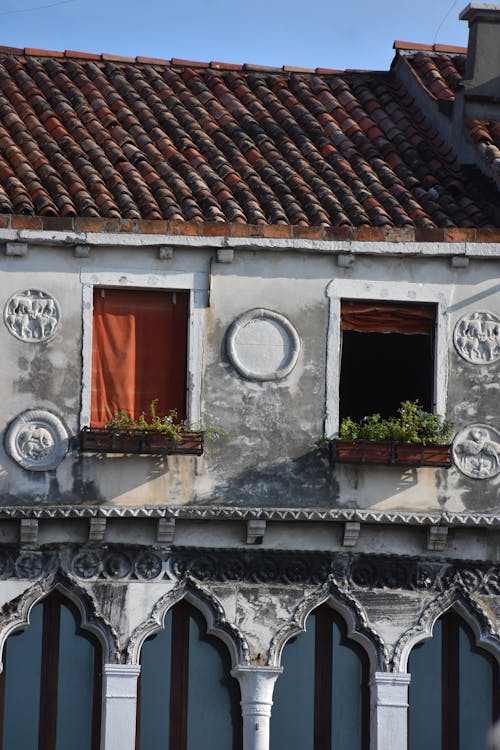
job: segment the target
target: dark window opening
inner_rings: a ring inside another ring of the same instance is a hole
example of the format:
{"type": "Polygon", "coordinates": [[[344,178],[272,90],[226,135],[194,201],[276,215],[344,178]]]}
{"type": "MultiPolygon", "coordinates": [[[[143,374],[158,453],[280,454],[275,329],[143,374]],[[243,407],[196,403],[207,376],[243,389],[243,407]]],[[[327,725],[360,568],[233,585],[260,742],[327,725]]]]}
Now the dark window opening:
{"type": "Polygon", "coordinates": [[[204,617],[193,607],[182,600],[166,613],[162,631],[147,640],[142,647],[137,714],[136,750],[199,750],[242,750],[242,733],[239,685],[230,673],[231,665],[229,654],[221,641],[208,633],[204,617]]]}
{"type": "Polygon", "coordinates": [[[339,395],[340,399],[339,418],[349,417],[357,421],[368,415],[378,413],[385,418],[395,415],[403,400],[418,400],[426,411],[432,411],[434,400],[434,329],[435,309],[434,305],[421,305],[343,301],[342,306],[342,347],[339,395]]]}
{"type": "Polygon", "coordinates": [[[93,635],[79,628],[80,616],[75,606],[57,592],[49,596],[31,610],[29,626],[23,631],[9,636],[4,649],[3,662],[4,667],[0,679],[0,750],[63,750],[70,747],[74,750],[98,750],[100,745],[101,689],[101,672],[102,656],[100,644],[93,635]]]}

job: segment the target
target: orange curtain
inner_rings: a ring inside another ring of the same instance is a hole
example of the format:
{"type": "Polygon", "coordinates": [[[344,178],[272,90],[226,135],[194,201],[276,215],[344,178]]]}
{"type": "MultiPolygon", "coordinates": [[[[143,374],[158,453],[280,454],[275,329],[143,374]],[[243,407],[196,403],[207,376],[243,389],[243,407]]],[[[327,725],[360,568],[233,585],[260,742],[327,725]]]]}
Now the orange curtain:
{"type": "Polygon", "coordinates": [[[385,333],[422,334],[433,334],[435,323],[435,306],[430,304],[395,303],[389,302],[348,300],[342,300],[341,305],[341,324],[342,330],[366,333],[371,332],[385,333]]]}
{"type": "Polygon", "coordinates": [[[187,292],[173,292],[95,288],[94,293],[94,304],[92,354],[92,401],[91,422],[92,426],[102,426],[122,409],[137,419],[143,411],[149,416],[150,403],[158,398],[157,413],[163,415],[175,408],[180,419],[184,417],[185,407],[188,304],[189,296],[187,292]]]}

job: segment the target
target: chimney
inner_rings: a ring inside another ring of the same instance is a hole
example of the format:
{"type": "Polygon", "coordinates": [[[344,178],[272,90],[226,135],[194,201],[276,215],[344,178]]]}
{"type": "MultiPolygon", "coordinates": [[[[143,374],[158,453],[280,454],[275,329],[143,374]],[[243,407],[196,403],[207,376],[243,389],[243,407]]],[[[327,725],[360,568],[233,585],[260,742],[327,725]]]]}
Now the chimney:
{"type": "Polygon", "coordinates": [[[461,13],[459,18],[468,22],[469,26],[469,32],[466,67],[464,78],[464,93],[466,102],[493,103],[500,104],[500,4],[477,2],[471,2],[461,13]]]}

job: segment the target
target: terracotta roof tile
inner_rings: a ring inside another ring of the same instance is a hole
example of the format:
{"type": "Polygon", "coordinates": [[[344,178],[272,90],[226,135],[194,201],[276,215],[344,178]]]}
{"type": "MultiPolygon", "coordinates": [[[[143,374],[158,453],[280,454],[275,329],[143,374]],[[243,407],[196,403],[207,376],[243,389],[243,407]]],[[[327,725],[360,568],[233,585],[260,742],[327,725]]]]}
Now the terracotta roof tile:
{"type": "MultiPolygon", "coordinates": [[[[320,237],[326,227],[337,227],[342,234],[350,227],[462,227],[491,225],[497,199],[479,172],[461,170],[450,147],[442,141],[394,73],[345,72],[257,66],[97,55],[0,48],[0,213],[64,218],[97,226],[101,218],[122,231],[163,231],[168,221],[169,231],[199,233],[199,223],[215,234],[237,231],[228,227],[247,226],[262,231],[292,238],[286,226],[296,226],[295,237],[320,237]]],[[[441,50],[430,56],[417,44],[418,53],[406,56],[409,63],[435,97],[451,97],[461,79],[461,61],[441,50]]],[[[483,124],[474,125],[474,134],[491,149],[499,134],[483,124]]]]}

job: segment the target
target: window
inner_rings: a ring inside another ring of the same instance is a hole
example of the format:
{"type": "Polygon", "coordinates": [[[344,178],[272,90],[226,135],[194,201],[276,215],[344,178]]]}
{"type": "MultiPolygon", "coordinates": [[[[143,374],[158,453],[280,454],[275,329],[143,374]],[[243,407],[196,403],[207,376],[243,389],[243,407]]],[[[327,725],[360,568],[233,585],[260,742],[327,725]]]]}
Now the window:
{"type": "Polygon", "coordinates": [[[271,750],[359,750],[366,750],[369,746],[369,731],[368,658],[362,649],[351,640],[347,639],[345,623],[328,605],[323,605],[310,615],[307,620],[305,633],[291,640],[284,648],[282,660],[283,672],[277,680],[274,692],[271,722],[271,750]]]}
{"type": "Polygon", "coordinates": [[[435,305],[424,303],[397,303],[374,300],[341,300],[342,345],[340,384],[340,420],[348,416],[358,421],[368,414],[379,413],[385,418],[395,415],[401,402],[405,400],[418,400],[426,411],[432,411],[434,402],[433,383],[433,373],[435,318],[435,305]]]}
{"type": "Polygon", "coordinates": [[[137,737],[136,750],[212,750],[242,750],[240,695],[237,681],[230,674],[230,659],[225,646],[216,638],[206,634],[206,625],[200,613],[186,602],[179,602],[166,614],[162,631],[145,642],[141,652],[141,671],[139,686],[137,737]]]}
{"type": "Polygon", "coordinates": [[[208,273],[172,271],[167,273],[127,271],[121,273],[85,270],[81,273],[83,321],[83,347],[81,427],[100,426],[122,408],[139,417],[142,411],[148,411],[151,401],[158,397],[159,414],[174,409],[192,425],[201,422],[201,393],[204,310],[208,303],[208,273]]]}
{"type": "Polygon", "coordinates": [[[409,750],[428,748],[435,750],[488,750],[487,732],[499,715],[499,671],[496,659],[475,646],[473,635],[466,623],[454,612],[448,612],[435,623],[432,637],[415,647],[411,653],[409,663],[411,678],[409,693],[409,750]]]}
{"type": "Polygon", "coordinates": [[[338,432],[340,419],[346,416],[358,418],[377,412],[389,416],[394,414],[402,400],[418,398],[426,409],[444,415],[446,411],[446,399],[448,372],[448,310],[450,306],[450,293],[448,288],[433,284],[339,278],[332,280],[328,286],[329,310],[327,349],[326,411],[325,433],[333,438],[338,432]]]}
{"type": "Polygon", "coordinates": [[[29,626],[22,632],[8,636],[4,650],[4,666],[0,681],[0,750],[36,750],[41,747],[45,750],[100,750],[101,679],[101,649],[97,640],[78,628],[79,616],[73,605],[58,594],[52,594],[31,610],[29,626]]]}
{"type": "Polygon", "coordinates": [[[150,405],[156,398],[158,413],[162,415],[175,410],[180,420],[185,417],[187,330],[189,294],[183,291],[165,291],[103,288],[95,287],[93,301],[91,426],[102,426],[121,410],[126,410],[135,420],[144,412],[149,415],[150,405]]]}

